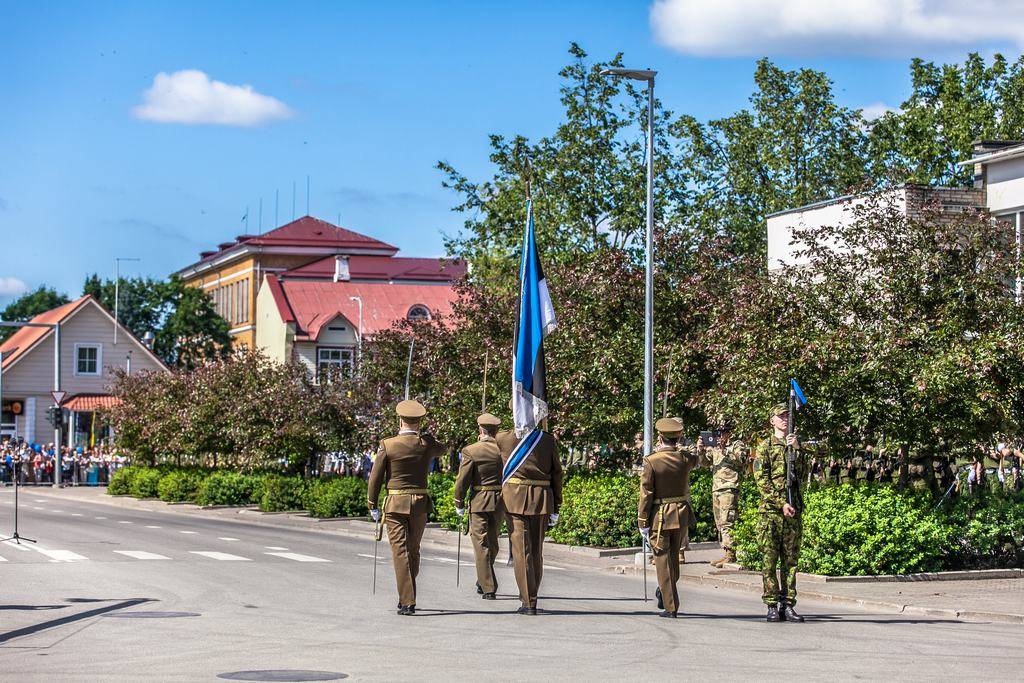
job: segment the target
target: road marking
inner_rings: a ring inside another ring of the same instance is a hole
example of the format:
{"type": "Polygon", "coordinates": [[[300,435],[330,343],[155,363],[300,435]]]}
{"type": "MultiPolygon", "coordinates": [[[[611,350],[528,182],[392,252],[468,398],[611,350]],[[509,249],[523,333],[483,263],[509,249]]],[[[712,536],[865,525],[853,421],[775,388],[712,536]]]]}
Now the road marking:
{"type": "Polygon", "coordinates": [[[118,523],[123,524],[133,524],[133,522],[131,521],[123,520],[119,520],[118,523]]]}
{"type": "Polygon", "coordinates": [[[267,555],[279,557],[292,560],[299,562],[329,562],[331,561],[323,558],[288,552],[269,552],[263,554],[267,555]]]}
{"type": "Polygon", "coordinates": [[[153,529],[157,529],[162,528],[161,526],[157,525],[146,525],[145,528],[153,529]]]}
{"type": "Polygon", "coordinates": [[[230,537],[218,537],[218,540],[229,541],[236,541],[240,540],[238,538],[230,537]]]}
{"type": "Polygon", "coordinates": [[[211,551],[189,551],[190,553],[216,560],[223,561],[252,561],[248,558],[226,553],[211,551]]]}
{"type": "Polygon", "coordinates": [[[51,512],[58,514],[63,514],[63,511],[58,509],[55,509],[51,512]]]}
{"type": "Polygon", "coordinates": [[[47,501],[43,500],[36,499],[32,502],[39,503],[44,503],[47,501]]]}
{"type": "Polygon", "coordinates": [[[71,516],[79,517],[84,516],[80,513],[71,513],[71,516]]]}
{"type": "Polygon", "coordinates": [[[72,562],[84,560],[88,560],[88,558],[69,550],[51,550],[33,544],[32,549],[48,557],[53,561],[60,562],[72,562]]]}
{"type": "Polygon", "coordinates": [[[289,549],[285,547],[273,546],[265,546],[265,548],[269,550],[280,551],[286,551],[289,549]]]}
{"type": "Polygon", "coordinates": [[[11,547],[25,552],[29,552],[27,545],[21,544],[13,540],[8,540],[3,542],[7,545],[11,547]]]}
{"type": "Polygon", "coordinates": [[[124,551],[118,550],[113,552],[136,559],[143,560],[170,560],[171,558],[158,554],[145,551],[124,551]]]}
{"type": "Polygon", "coordinates": [[[45,508],[36,506],[33,506],[33,509],[36,510],[45,510],[45,508]]]}
{"type": "Polygon", "coordinates": [[[1,556],[0,557],[0,562],[4,562],[8,561],[7,559],[1,556]]]}
{"type": "Polygon", "coordinates": [[[95,519],[98,520],[104,520],[108,519],[107,517],[103,516],[96,516],[95,519]]]}
{"type": "Polygon", "coordinates": [[[187,530],[180,530],[179,533],[184,534],[196,534],[199,532],[187,530]]]}

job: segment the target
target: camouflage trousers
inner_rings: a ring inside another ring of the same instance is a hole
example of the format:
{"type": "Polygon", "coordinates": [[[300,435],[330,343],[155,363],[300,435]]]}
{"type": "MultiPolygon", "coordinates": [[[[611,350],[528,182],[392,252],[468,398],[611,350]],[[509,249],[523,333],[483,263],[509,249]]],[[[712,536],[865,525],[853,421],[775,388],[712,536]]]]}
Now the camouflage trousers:
{"type": "Polygon", "coordinates": [[[796,577],[802,531],[801,517],[786,518],[780,513],[762,513],[758,529],[759,539],[763,554],[762,574],[763,578],[763,602],[769,605],[781,602],[791,605],[796,605],[796,577]]]}
{"type": "Polygon", "coordinates": [[[714,520],[720,535],[722,548],[727,551],[733,548],[732,530],[737,517],[739,500],[738,491],[734,489],[726,489],[713,492],[712,496],[714,520]]]}

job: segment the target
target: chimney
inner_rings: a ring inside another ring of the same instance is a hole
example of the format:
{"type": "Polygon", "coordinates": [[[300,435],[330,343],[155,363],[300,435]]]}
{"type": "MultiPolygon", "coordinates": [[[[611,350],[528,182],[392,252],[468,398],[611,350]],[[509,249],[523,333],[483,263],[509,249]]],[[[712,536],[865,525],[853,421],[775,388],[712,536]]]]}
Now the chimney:
{"type": "Polygon", "coordinates": [[[348,281],[351,279],[349,267],[349,260],[347,256],[337,255],[335,261],[335,265],[334,282],[344,281],[348,281]]]}

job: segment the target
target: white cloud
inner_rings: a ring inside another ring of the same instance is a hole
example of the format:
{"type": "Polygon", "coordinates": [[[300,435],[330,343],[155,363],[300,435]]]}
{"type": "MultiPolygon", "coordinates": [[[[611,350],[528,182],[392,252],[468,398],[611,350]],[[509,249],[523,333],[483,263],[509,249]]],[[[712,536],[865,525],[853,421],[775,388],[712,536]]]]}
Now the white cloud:
{"type": "Polygon", "coordinates": [[[879,119],[887,113],[899,111],[897,109],[889,106],[883,102],[877,102],[865,106],[861,108],[862,115],[866,121],[873,121],[879,119]]]}
{"type": "Polygon", "coordinates": [[[161,123],[210,124],[241,126],[253,126],[275,120],[289,118],[292,114],[291,109],[278,99],[256,92],[251,85],[233,85],[211,79],[204,72],[196,70],[184,70],[168,74],[164,72],[157,74],[151,87],[143,93],[143,103],[133,108],[134,117],[161,123]]]}
{"type": "Polygon", "coordinates": [[[21,280],[15,277],[0,277],[0,296],[18,296],[28,291],[27,285],[21,280]]]}
{"type": "Polygon", "coordinates": [[[685,54],[708,56],[819,55],[916,56],[932,51],[949,49],[1024,48],[1024,4],[1019,0],[835,0],[655,0],[649,15],[656,40],[685,54]]]}

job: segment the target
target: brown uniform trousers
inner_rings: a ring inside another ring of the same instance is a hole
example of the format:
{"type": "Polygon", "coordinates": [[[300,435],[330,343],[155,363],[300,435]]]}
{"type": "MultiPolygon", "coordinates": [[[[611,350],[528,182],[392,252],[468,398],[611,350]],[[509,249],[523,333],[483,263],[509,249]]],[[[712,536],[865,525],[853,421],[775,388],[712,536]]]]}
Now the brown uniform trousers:
{"type": "MultiPolygon", "coordinates": [[[[502,497],[510,525],[510,540],[516,579],[523,607],[536,607],[538,593],[543,573],[543,543],[549,516],[559,511],[562,500],[562,467],[557,455],[556,442],[550,434],[543,432],[532,452],[520,466],[513,477],[502,486],[502,497]]],[[[507,461],[520,441],[512,431],[498,432],[497,441],[503,462],[507,461]]]]}
{"type": "Polygon", "coordinates": [[[689,476],[691,470],[696,464],[696,455],[689,452],[681,452],[670,446],[661,446],[644,458],[638,507],[638,521],[640,528],[651,528],[651,544],[658,581],[665,610],[673,613],[678,611],[680,604],[676,583],[679,577],[679,554],[688,537],[688,529],[693,518],[693,513],[690,503],[689,476]]]}
{"type": "Polygon", "coordinates": [[[387,526],[399,596],[399,605],[411,606],[416,604],[416,579],[419,569],[421,539],[432,506],[427,490],[427,479],[432,459],[443,455],[444,449],[431,436],[403,430],[398,436],[382,440],[373,465],[368,484],[368,504],[371,510],[377,508],[381,487],[386,483],[389,494],[386,499],[383,518],[387,526]]]}
{"type": "Polygon", "coordinates": [[[494,593],[497,589],[494,565],[498,550],[498,537],[505,512],[501,497],[502,458],[494,437],[481,437],[479,441],[464,448],[454,491],[454,500],[457,507],[466,508],[465,499],[468,489],[472,488],[473,496],[469,503],[469,534],[473,543],[477,580],[480,590],[485,593],[494,593]]]}

